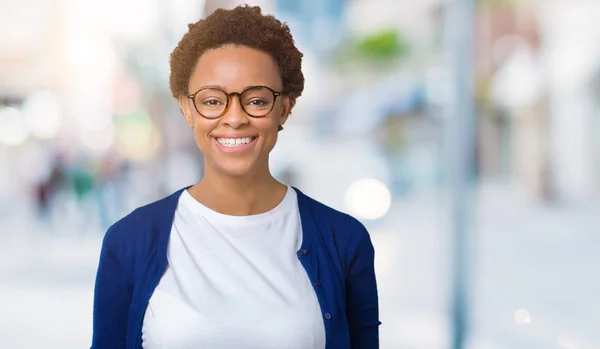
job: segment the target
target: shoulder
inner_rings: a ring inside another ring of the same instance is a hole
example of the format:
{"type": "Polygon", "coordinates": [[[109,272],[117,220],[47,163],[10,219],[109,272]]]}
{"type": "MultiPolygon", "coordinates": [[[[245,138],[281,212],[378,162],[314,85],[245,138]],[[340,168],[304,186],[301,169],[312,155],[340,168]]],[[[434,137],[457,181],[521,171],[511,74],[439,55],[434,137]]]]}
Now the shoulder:
{"type": "Polygon", "coordinates": [[[299,202],[301,214],[309,214],[314,222],[319,232],[324,235],[326,242],[330,238],[335,245],[337,249],[351,254],[355,252],[363,246],[371,244],[369,233],[364,224],[354,217],[348,214],[335,209],[324,204],[312,198],[296,189],[299,197],[299,202]]]}
{"type": "Polygon", "coordinates": [[[104,239],[104,244],[116,247],[129,245],[128,243],[134,242],[138,243],[144,240],[152,238],[152,236],[165,230],[170,231],[175,211],[180,195],[187,188],[183,188],[163,198],[146,205],[137,208],[113,224],[106,233],[104,239]]]}
{"type": "Polygon", "coordinates": [[[332,227],[349,228],[357,234],[362,234],[366,232],[364,225],[356,218],[348,214],[335,209],[305,194],[298,189],[294,188],[298,195],[301,212],[303,207],[309,211],[314,218],[316,223],[320,225],[327,225],[332,227]]]}

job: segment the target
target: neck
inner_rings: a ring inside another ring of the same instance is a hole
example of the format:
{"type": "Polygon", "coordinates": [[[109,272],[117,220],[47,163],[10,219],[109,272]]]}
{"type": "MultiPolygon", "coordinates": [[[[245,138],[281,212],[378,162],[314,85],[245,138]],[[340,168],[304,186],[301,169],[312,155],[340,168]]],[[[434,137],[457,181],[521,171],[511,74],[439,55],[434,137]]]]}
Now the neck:
{"type": "Polygon", "coordinates": [[[251,215],[267,212],[277,206],[283,199],[287,190],[287,186],[277,181],[268,170],[258,173],[241,177],[228,176],[218,173],[207,165],[204,177],[195,185],[188,190],[193,197],[208,208],[223,214],[238,216],[251,215]]]}

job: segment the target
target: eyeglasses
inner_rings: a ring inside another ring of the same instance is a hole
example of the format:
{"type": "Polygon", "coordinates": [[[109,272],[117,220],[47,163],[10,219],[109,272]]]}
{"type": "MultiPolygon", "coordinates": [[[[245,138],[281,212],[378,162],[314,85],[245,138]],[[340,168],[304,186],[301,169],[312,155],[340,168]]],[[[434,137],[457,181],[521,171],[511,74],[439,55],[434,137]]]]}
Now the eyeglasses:
{"type": "Polygon", "coordinates": [[[196,111],[203,117],[209,119],[216,119],[224,115],[229,108],[233,94],[237,96],[241,107],[245,113],[252,117],[263,117],[269,114],[274,108],[276,98],[283,93],[277,92],[266,86],[252,86],[245,89],[240,93],[236,92],[228,93],[219,88],[207,87],[201,89],[192,94],[186,96],[192,100],[196,111]]]}

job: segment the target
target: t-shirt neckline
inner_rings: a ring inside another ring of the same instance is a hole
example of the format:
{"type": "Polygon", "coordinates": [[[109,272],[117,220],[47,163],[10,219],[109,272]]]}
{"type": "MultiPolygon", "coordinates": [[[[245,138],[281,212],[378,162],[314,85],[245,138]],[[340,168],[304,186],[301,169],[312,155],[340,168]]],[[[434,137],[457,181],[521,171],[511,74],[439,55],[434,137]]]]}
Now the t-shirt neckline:
{"type": "Polygon", "coordinates": [[[257,214],[240,216],[224,214],[216,211],[206,206],[198,201],[190,194],[188,190],[184,190],[182,194],[179,202],[183,207],[188,209],[192,214],[202,216],[212,222],[228,225],[231,224],[257,224],[264,223],[289,211],[293,208],[296,197],[296,193],[292,187],[288,185],[286,193],[281,202],[272,209],[266,212],[257,214]]]}

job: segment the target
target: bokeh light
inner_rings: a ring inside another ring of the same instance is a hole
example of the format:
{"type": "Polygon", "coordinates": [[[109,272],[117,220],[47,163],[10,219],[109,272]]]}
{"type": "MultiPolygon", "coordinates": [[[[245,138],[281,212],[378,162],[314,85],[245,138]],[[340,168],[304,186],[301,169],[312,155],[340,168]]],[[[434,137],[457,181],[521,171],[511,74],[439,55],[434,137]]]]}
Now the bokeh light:
{"type": "Polygon", "coordinates": [[[115,129],[114,125],[111,121],[105,127],[96,129],[87,129],[83,130],[81,135],[81,139],[83,143],[93,150],[98,151],[103,151],[108,149],[112,146],[115,139],[115,129]]]}
{"type": "Polygon", "coordinates": [[[525,309],[520,309],[515,312],[514,317],[516,323],[520,325],[525,325],[530,324],[532,320],[531,315],[529,311],[525,309]]]}
{"type": "Polygon", "coordinates": [[[14,107],[5,107],[0,109],[0,143],[10,146],[17,146],[25,143],[29,136],[29,133],[22,111],[14,107]]]}
{"type": "Polygon", "coordinates": [[[375,179],[361,179],[351,184],[346,193],[345,200],[346,206],[353,214],[362,219],[375,220],[384,216],[390,208],[391,204],[391,193],[385,184],[375,179]]]}
{"type": "Polygon", "coordinates": [[[60,102],[56,96],[48,92],[41,92],[30,95],[25,101],[23,107],[23,111],[29,130],[33,136],[43,139],[50,139],[55,137],[61,129],[63,117],[60,102]]]}
{"type": "Polygon", "coordinates": [[[139,109],[131,113],[115,117],[116,135],[116,149],[121,155],[131,160],[144,160],[153,156],[160,149],[160,135],[157,128],[153,127],[151,119],[148,113],[144,110],[139,109]]]}

